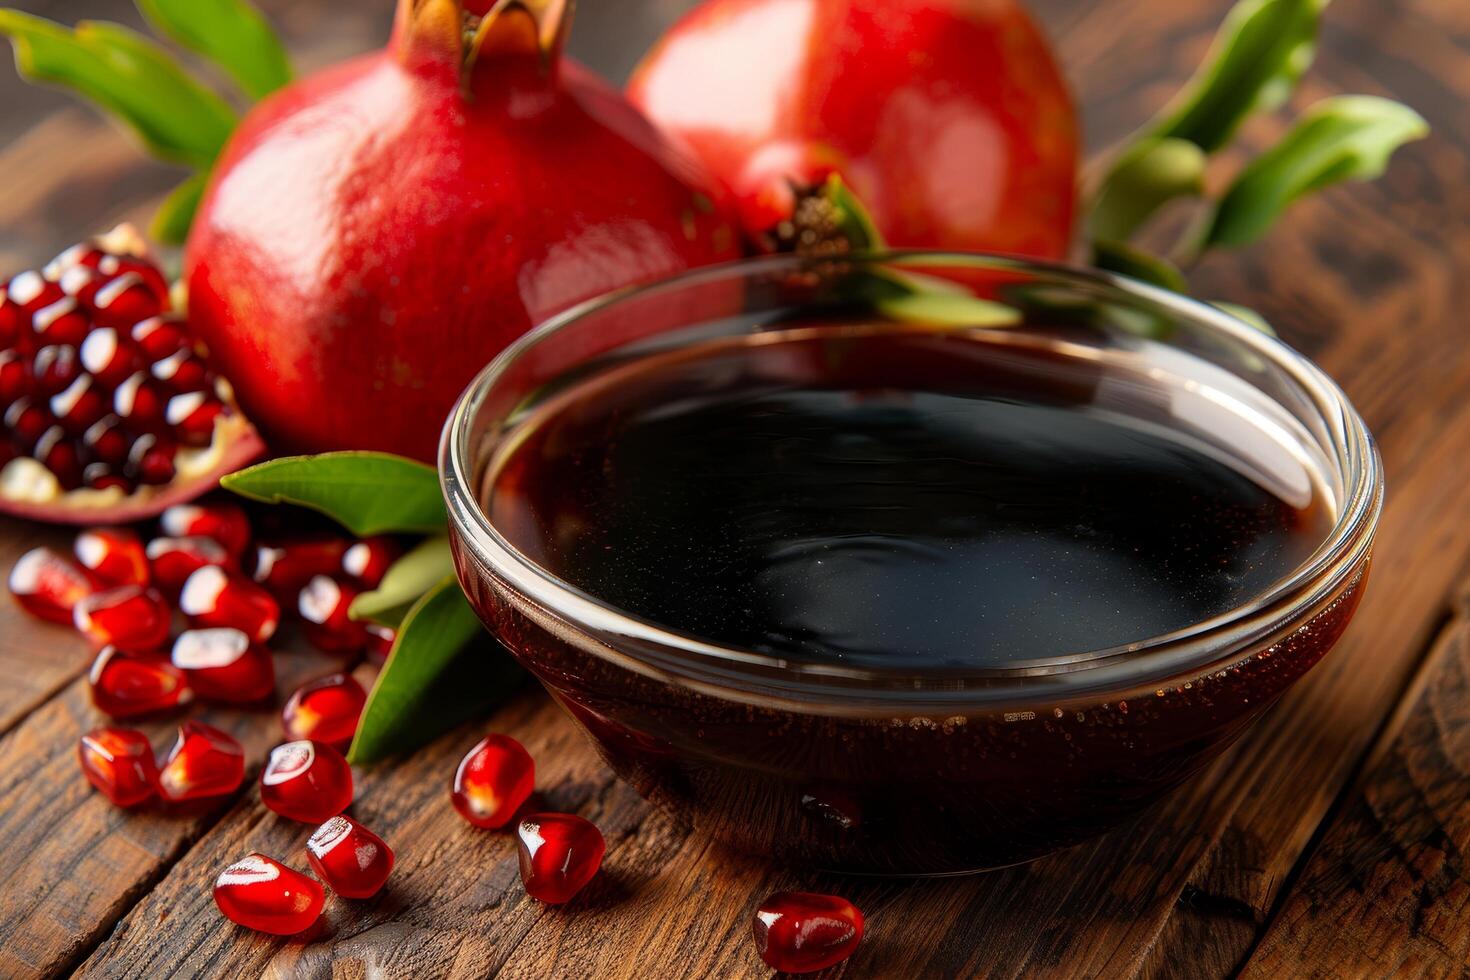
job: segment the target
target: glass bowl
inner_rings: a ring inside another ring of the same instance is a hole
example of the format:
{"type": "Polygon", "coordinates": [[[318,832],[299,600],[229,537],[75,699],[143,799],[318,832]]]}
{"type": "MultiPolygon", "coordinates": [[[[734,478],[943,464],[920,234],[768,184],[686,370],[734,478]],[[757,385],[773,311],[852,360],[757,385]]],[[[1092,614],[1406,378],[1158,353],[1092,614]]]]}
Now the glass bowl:
{"type": "Polygon", "coordinates": [[[538,327],[503,352],[469,386],[445,427],[440,466],[458,577],[483,622],[583,728],[609,765],[648,798],[720,841],[778,861],[841,871],[910,875],[961,873],[1027,861],[1106,831],[1153,803],[1208,763],[1334,646],[1361,598],[1383,494],[1381,463],[1362,419],[1327,375],[1286,345],[1217,308],[1134,281],[1098,272],[992,256],[909,252],[836,259],[772,258],[698,270],[669,281],[615,293],[579,306],[538,327]],[[802,314],[831,315],[856,305],[875,323],[969,331],[982,340],[1093,360],[1124,377],[1169,374],[1172,397],[1139,404],[1137,384],[1103,386],[1120,407],[1241,458],[1262,454],[1261,469],[1315,481],[1331,510],[1330,530],[1310,559],[1222,615],[1119,646],[983,668],[914,670],[899,659],[876,667],[808,662],[713,643],[640,619],[570,585],[517,549],[482,507],[490,461],[518,441],[535,405],[640,353],[774,328],[802,314]],[[1246,416],[1271,438],[1245,448],[1237,420],[1246,416]],[[1030,326],[973,326],[996,317],[998,303],[1030,326]]]}

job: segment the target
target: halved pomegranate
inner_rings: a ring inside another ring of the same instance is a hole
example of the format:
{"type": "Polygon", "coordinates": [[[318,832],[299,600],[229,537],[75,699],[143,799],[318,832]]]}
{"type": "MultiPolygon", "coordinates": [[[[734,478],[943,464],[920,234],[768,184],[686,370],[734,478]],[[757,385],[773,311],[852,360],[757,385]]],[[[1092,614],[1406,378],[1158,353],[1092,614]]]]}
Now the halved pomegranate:
{"type": "Polygon", "coordinates": [[[231,386],[211,368],[206,351],[182,316],[172,311],[167,283],[135,230],[124,224],[106,235],[68,249],[40,271],[25,271],[6,281],[0,291],[0,410],[5,432],[0,444],[0,512],[56,523],[117,524],[149,517],[216,486],[219,478],[260,456],[264,447],[253,426],[236,407],[231,386]]]}

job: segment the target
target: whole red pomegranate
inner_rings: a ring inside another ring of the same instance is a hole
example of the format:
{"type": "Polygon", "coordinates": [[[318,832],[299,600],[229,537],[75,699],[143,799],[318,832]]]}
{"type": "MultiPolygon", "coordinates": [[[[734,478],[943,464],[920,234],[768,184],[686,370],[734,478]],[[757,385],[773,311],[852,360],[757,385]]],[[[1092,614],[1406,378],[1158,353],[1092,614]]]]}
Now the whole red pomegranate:
{"type": "Polygon", "coordinates": [[[627,89],[631,100],[666,131],[681,136],[737,200],[747,234],[769,250],[793,247],[828,215],[810,199],[835,172],[865,206],[889,245],[985,250],[1060,258],[1069,246],[1076,195],[1079,126],[1067,90],[1043,36],[1015,0],[707,0],[674,26],[637,69],[627,89]]]}
{"type": "Polygon", "coordinates": [[[377,449],[431,460],[444,418],[465,384],[495,353],[543,317],[606,290],[738,255],[738,234],[721,214],[696,162],[673,154],[655,129],[613,90],[561,55],[572,0],[501,0],[495,5],[457,0],[401,0],[390,47],[305,79],[264,100],[240,125],[218,163],[188,240],[185,263],[191,319],[233,382],[240,402],[279,450],[377,449]]]}

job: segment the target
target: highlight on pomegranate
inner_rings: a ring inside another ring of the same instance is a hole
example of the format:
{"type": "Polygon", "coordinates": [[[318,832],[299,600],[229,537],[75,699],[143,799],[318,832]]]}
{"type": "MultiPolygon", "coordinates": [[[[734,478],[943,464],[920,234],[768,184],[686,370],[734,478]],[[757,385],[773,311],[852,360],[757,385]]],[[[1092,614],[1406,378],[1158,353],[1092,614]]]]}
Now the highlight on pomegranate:
{"type": "Polygon", "coordinates": [[[1457,976],[1470,948],[1466,750],[1470,481],[1470,350],[1454,312],[1469,303],[1470,23],[1453,4],[1243,0],[0,0],[0,222],[0,562],[12,600],[0,610],[0,976],[759,977],[1457,976]]]}

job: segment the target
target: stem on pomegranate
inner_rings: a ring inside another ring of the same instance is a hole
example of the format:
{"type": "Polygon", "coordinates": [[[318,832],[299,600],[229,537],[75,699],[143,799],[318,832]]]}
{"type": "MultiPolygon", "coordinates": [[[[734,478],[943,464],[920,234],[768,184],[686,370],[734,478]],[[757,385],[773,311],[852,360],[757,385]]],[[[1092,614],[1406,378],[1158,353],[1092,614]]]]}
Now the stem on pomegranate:
{"type": "Polygon", "coordinates": [[[464,15],[460,0],[399,0],[396,11],[391,44],[401,63],[410,70],[436,72],[450,70],[458,73],[463,59],[464,43],[463,37],[464,15]]]}
{"type": "Polygon", "coordinates": [[[549,71],[559,59],[571,23],[575,0],[499,0],[478,24],[465,61],[471,72],[479,59],[501,56],[539,55],[543,71],[549,71]]]}

